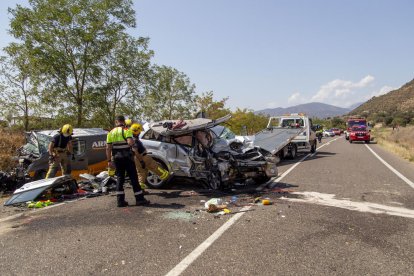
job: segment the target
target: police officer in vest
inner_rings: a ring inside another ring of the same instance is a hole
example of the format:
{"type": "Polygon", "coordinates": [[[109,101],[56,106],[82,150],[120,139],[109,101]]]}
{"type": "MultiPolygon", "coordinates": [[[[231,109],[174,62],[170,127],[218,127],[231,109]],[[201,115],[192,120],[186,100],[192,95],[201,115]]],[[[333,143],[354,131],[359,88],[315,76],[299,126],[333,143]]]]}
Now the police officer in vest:
{"type": "Polygon", "coordinates": [[[125,200],[124,186],[125,178],[125,173],[127,173],[130,179],[131,185],[133,189],[136,200],[136,205],[146,205],[151,202],[145,199],[141,188],[138,184],[137,172],[136,170],[131,147],[134,143],[133,136],[131,130],[125,128],[125,120],[124,116],[117,116],[115,121],[116,127],[109,132],[107,136],[107,146],[106,153],[108,161],[108,166],[116,169],[117,181],[116,191],[117,195],[117,207],[125,207],[129,205],[125,200]]]}
{"type": "Polygon", "coordinates": [[[54,135],[48,147],[49,157],[49,168],[45,178],[53,178],[56,174],[60,165],[62,171],[62,175],[71,175],[71,161],[70,156],[73,156],[72,137],[73,131],[73,127],[69,124],[65,124],[60,130],[59,128],[58,134],[54,135]]]}

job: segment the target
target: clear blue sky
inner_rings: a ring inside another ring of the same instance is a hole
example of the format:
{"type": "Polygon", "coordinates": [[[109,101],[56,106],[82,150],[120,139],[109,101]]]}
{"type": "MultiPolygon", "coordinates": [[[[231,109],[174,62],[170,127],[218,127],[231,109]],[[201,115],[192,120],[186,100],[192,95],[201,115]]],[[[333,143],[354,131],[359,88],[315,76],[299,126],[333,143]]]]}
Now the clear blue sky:
{"type": "MultiPolygon", "coordinates": [[[[400,86],[414,78],[414,0],[352,0],[344,1],[324,0],[301,1],[287,0],[263,0],[259,1],[227,0],[196,1],[192,0],[134,0],[137,19],[137,28],[129,32],[134,36],[150,37],[150,48],[155,51],[154,63],[175,67],[185,73],[196,86],[196,92],[213,91],[216,101],[229,96],[228,106],[233,109],[237,107],[257,110],[276,107],[285,107],[315,101],[331,104],[343,107],[366,100],[373,96],[385,93],[400,86]]],[[[11,39],[7,33],[9,18],[7,7],[20,3],[25,6],[28,1],[0,1],[0,47],[4,47],[11,39]]]]}

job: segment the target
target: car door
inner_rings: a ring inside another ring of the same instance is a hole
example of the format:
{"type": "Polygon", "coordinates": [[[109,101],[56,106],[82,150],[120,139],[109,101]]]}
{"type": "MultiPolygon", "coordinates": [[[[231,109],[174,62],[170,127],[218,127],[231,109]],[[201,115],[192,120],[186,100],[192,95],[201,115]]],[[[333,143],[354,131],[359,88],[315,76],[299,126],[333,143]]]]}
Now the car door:
{"type": "Polygon", "coordinates": [[[77,137],[72,140],[73,151],[74,155],[73,158],[71,155],[72,160],[71,164],[72,168],[72,170],[87,170],[88,168],[88,158],[86,154],[86,142],[83,138],[77,137]],[[73,159],[74,156],[74,161],[73,159]]]}

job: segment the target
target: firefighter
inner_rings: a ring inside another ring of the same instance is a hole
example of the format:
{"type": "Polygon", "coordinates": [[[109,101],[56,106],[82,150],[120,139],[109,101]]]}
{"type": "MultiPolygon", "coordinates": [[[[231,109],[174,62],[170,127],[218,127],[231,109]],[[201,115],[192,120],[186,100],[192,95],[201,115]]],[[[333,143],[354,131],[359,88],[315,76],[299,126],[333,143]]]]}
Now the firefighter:
{"type": "Polygon", "coordinates": [[[71,160],[70,155],[74,160],[72,141],[73,128],[70,124],[66,124],[61,128],[59,129],[58,134],[54,135],[48,147],[49,159],[49,168],[45,178],[54,178],[60,165],[62,171],[62,175],[71,175],[71,160]]]}
{"type": "Polygon", "coordinates": [[[128,206],[128,202],[125,201],[124,185],[125,179],[125,173],[129,176],[136,200],[136,205],[147,205],[151,202],[144,198],[143,192],[138,183],[137,172],[134,163],[133,155],[131,149],[134,143],[133,137],[131,131],[125,128],[125,120],[124,116],[117,116],[115,123],[116,127],[109,132],[107,136],[107,146],[106,153],[108,161],[108,167],[116,169],[117,181],[116,189],[117,199],[117,207],[124,207],[128,206]]]}
{"type": "Polygon", "coordinates": [[[135,165],[137,170],[138,174],[139,183],[142,189],[146,189],[146,181],[148,173],[148,170],[156,174],[162,181],[168,178],[169,174],[168,170],[163,169],[152,157],[148,155],[146,149],[143,144],[139,139],[139,135],[142,130],[142,125],[135,123],[130,128],[132,132],[134,140],[134,144],[132,148],[134,152],[135,165]]]}

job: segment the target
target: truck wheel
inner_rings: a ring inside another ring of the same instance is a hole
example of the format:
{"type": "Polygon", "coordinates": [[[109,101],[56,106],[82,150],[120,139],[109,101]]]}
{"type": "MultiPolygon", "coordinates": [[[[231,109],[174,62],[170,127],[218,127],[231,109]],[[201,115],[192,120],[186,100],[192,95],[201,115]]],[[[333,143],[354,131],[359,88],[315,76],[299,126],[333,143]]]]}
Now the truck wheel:
{"type": "Polygon", "coordinates": [[[292,145],[290,152],[289,158],[292,159],[296,158],[297,153],[297,149],[296,145],[292,145]]]}
{"type": "MultiPolygon", "coordinates": [[[[150,171],[148,171],[147,180],[147,184],[152,188],[159,189],[163,187],[167,184],[167,180],[161,180],[158,176],[158,175],[150,171]]],[[[165,170],[168,170],[167,166],[161,161],[157,159],[153,159],[165,170]]]]}
{"type": "Polygon", "coordinates": [[[317,143],[315,139],[311,147],[311,151],[309,152],[314,153],[316,152],[316,143],[317,143]]]}

